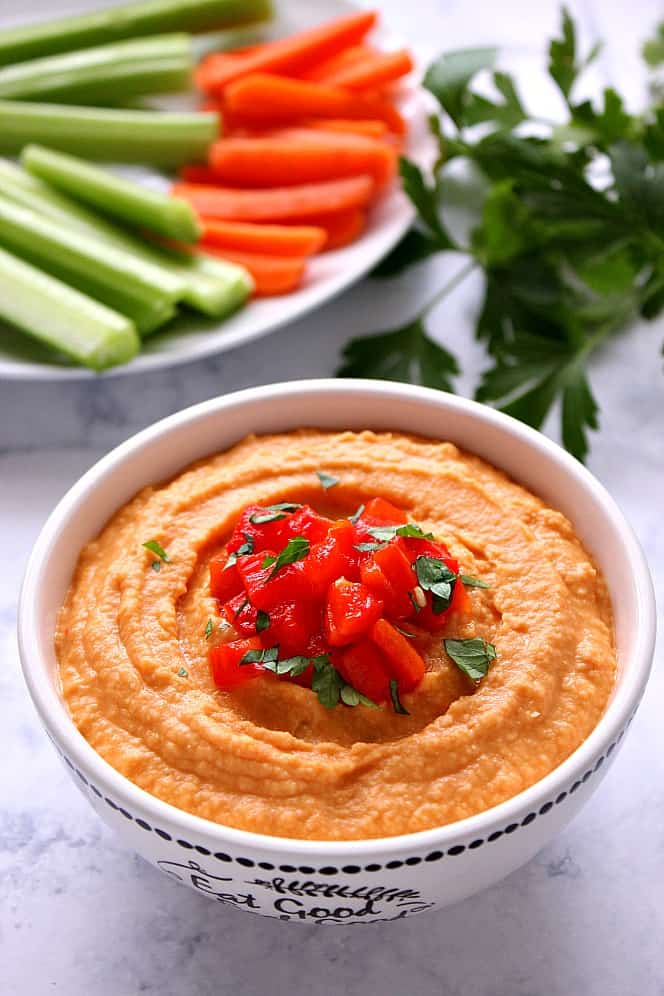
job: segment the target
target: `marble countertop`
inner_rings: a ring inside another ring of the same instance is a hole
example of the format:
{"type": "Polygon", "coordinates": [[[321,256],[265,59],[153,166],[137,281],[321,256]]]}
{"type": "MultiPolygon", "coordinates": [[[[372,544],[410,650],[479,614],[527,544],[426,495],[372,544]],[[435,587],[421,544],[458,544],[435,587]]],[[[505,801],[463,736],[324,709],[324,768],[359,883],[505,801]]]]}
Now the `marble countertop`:
{"type": "MultiPolygon", "coordinates": [[[[251,996],[305,991],[315,996],[337,993],[434,996],[664,996],[664,726],[661,720],[664,680],[661,646],[645,701],[611,772],[580,816],[529,864],[492,889],[446,911],[364,931],[329,930],[254,919],[212,904],[164,879],[119,844],[72,785],[38,723],[20,677],[15,636],[15,613],[19,584],[30,547],[51,508],[73,481],[108,449],[153,420],[189,404],[241,387],[283,379],[333,374],[341,344],[351,335],[394,326],[411,313],[429,285],[454,272],[455,261],[444,258],[384,285],[366,281],[309,318],[267,339],[211,360],[149,375],[64,384],[0,383],[0,661],[0,879],[0,993],[7,996],[128,996],[152,992],[170,996],[251,996]]],[[[602,402],[602,430],[594,439],[589,466],[616,498],[638,533],[653,569],[660,606],[664,595],[664,377],[659,354],[664,324],[639,326],[605,346],[593,365],[593,383],[602,402]]],[[[385,14],[425,59],[444,48],[498,42],[508,45],[515,61],[532,56],[557,23],[557,4],[551,0],[464,3],[460,0],[419,0],[415,6],[384,0],[385,14]]],[[[572,5],[587,39],[601,34],[608,42],[596,71],[598,83],[615,82],[637,102],[642,87],[637,45],[662,11],[658,0],[607,3],[580,0],[572,5]]],[[[467,372],[459,389],[468,394],[483,362],[469,335],[479,285],[472,280],[433,315],[431,330],[460,354],[467,372]]]]}

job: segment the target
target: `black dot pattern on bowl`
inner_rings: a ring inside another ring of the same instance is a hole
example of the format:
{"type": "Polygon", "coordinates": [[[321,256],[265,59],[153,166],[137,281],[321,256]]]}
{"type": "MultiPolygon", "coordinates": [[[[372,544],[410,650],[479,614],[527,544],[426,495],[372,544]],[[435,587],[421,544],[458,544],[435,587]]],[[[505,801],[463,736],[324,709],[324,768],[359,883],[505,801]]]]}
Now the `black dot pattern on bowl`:
{"type": "MultiPolygon", "coordinates": [[[[310,866],[276,865],[267,861],[256,861],[246,857],[234,857],[224,852],[212,852],[206,847],[178,837],[175,842],[184,849],[193,850],[204,856],[212,855],[218,860],[225,863],[234,863],[245,868],[259,868],[265,871],[277,870],[287,874],[320,875],[331,876],[341,874],[354,875],[364,872],[374,873],[387,870],[394,870],[418,865],[422,862],[433,863],[441,860],[446,856],[460,856],[468,850],[474,850],[486,844],[496,842],[505,834],[512,834],[521,827],[527,826],[540,817],[546,816],[554,807],[561,804],[584,784],[599,770],[621,741],[633,718],[634,712],[622,731],[590,768],[566,790],[559,793],[555,799],[546,801],[535,811],[530,812],[518,823],[514,822],[492,832],[485,838],[477,838],[466,844],[454,844],[446,850],[434,850],[422,856],[415,855],[404,859],[392,859],[383,864],[372,862],[366,865],[346,865],[339,868],[329,865],[318,868],[310,866]]],[[[113,810],[128,820],[133,821],[144,831],[152,833],[167,842],[173,841],[172,834],[158,827],[154,827],[144,819],[135,816],[103,793],[56,746],[61,756],[70,769],[97,798],[101,799],[113,810]]]]}

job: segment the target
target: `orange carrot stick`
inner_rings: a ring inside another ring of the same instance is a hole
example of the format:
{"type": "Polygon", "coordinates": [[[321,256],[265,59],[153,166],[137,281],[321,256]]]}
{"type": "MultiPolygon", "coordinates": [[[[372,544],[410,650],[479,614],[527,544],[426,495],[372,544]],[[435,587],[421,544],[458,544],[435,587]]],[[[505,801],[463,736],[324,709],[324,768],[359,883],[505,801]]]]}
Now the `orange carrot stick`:
{"type": "Polygon", "coordinates": [[[186,183],[175,183],[171,189],[172,194],[188,201],[201,216],[229,220],[264,221],[281,221],[287,219],[298,219],[322,213],[330,214],[367,204],[371,198],[375,188],[372,178],[366,175],[356,177],[290,187],[254,190],[246,190],[186,183]]]}
{"type": "Polygon", "coordinates": [[[367,137],[380,139],[384,137],[388,131],[387,125],[382,120],[322,119],[310,119],[304,123],[307,128],[324,131],[363,135],[367,137]]]}
{"type": "Polygon", "coordinates": [[[291,79],[265,73],[257,73],[236,80],[225,89],[224,111],[233,123],[256,124],[269,124],[294,122],[311,117],[365,119],[370,118],[383,120],[393,132],[404,134],[406,124],[393,106],[379,98],[351,93],[341,88],[300,80],[291,79]]]}
{"type": "Polygon", "coordinates": [[[376,53],[352,64],[340,67],[335,71],[322,77],[323,82],[355,91],[381,87],[411,72],[414,66],[413,60],[409,52],[404,49],[399,51],[376,53]]]}
{"type": "Polygon", "coordinates": [[[327,240],[326,229],[317,226],[275,225],[214,220],[206,220],[203,224],[203,231],[200,242],[202,248],[212,246],[277,256],[295,256],[304,257],[320,252],[327,240]]]}
{"type": "Polygon", "coordinates": [[[349,46],[356,45],[376,23],[377,16],[376,12],[363,12],[332,20],[312,29],[266,44],[259,50],[237,59],[237,64],[226,59],[215,60],[215,55],[209,56],[199,68],[196,75],[197,82],[201,89],[211,92],[220,92],[229,82],[251,73],[262,72],[297,72],[331,57],[349,46]]]}
{"type": "Polygon", "coordinates": [[[218,183],[232,186],[257,187],[289,186],[367,174],[372,176],[378,185],[386,185],[396,174],[396,153],[386,143],[356,135],[328,134],[316,130],[304,131],[293,130],[287,134],[250,138],[225,138],[213,144],[209,152],[209,163],[218,183]]]}
{"type": "Polygon", "coordinates": [[[306,258],[282,256],[274,256],[225,248],[202,246],[202,251],[245,267],[254,279],[254,296],[270,296],[288,293],[295,289],[301,281],[306,265],[306,258]]]}
{"type": "Polygon", "coordinates": [[[356,65],[377,51],[367,45],[357,45],[345,49],[329,59],[311,66],[303,72],[296,74],[301,78],[313,81],[321,81],[341,69],[356,65]]]}

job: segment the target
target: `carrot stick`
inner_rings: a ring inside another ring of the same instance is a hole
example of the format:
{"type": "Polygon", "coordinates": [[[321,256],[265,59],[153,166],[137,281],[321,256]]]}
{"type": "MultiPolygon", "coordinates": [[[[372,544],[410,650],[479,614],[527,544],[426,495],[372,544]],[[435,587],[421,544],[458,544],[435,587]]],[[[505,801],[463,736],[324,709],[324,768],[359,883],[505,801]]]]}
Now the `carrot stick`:
{"type": "Polygon", "coordinates": [[[358,64],[374,53],[374,49],[366,45],[357,45],[345,49],[329,59],[311,66],[303,72],[296,74],[301,78],[313,81],[321,81],[340,70],[358,64]]]}
{"type": "Polygon", "coordinates": [[[327,134],[313,130],[301,132],[294,130],[285,136],[274,135],[254,138],[228,138],[213,144],[208,155],[209,163],[218,183],[232,186],[261,187],[290,186],[368,174],[372,176],[378,185],[386,185],[396,174],[396,154],[387,144],[356,135],[327,134]]]}
{"type": "Polygon", "coordinates": [[[358,43],[376,23],[377,16],[376,12],[362,12],[330,21],[312,29],[266,44],[259,50],[237,59],[237,64],[226,59],[215,60],[214,55],[208,57],[197,72],[196,79],[200,88],[209,92],[220,92],[231,81],[255,72],[297,72],[331,57],[346,48],[358,43]]]}
{"type": "Polygon", "coordinates": [[[339,86],[355,91],[381,87],[411,72],[414,66],[412,58],[409,52],[404,49],[399,51],[376,53],[354,63],[340,67],[335,71],[322,77],[323,82],[330,85],[339,86]]]}
{"type": "Polygon", "coordinates": [[[327,240],[326,229],[317,226],[275,225],[214,220],[205,220],[203,227],[203,233],[201,237],[201,249],[212,246],[277,256],[295,256],[304,257],[320,252],[327,240]]]}
{"type": "Polygon", "coordinates": [[[305,122],[306,127],[317,130],[362,135],[367,137],[380,139],[384,137],[388,131],[387,125],[382,120],[322,119],[311,119],[305,122]]]}
{"type": "Polygon", "coordinates": [[[322,215],[307,220],[308,225],[314,224],[326,231],[327,239],[322,251],[329,251],[341,248],[355,241],[363,232],[366,222],[366,212],[358,208],[354,208],[347,211],[338,213],[334,215],[322,215]]]}
{"type": "Polygon", "coordinates": [[[372,196],[375,184],[370,176],[362,175],[357,177],[298,186],[256,190],[242,190],[181,182],[172,185],[171,193],[188,201],[202,216],[227,220],[265,221],[277,221],[302,218],[321,213],[329,214],[355,207],[367,205],[372,196]]]}
{"type": "Polygon", "coordinates": [[[402,135],[405,130],[405,123],[397,111],[388,103],[378,98],[351,93],[339,87],[281,77],[264,73],[258,73],[236,80],[225,89],[224,113],[228,113],[231,123],[256,124],[269,124],[293,122],[311,117],[365,119],[376,118],[384,121],[392,131],[402,135]]]}
{"type": "Polygon", "coordinates": [[[244,252],[233,249],[202,246],[203,251],[228,261],[237,263],[246,268],[253,278],[255,286],[254,296],[270,296],[288,293],[295,289],[301,281],[306,265],[306,258],[268,255],[259,253],[244,252]]]}

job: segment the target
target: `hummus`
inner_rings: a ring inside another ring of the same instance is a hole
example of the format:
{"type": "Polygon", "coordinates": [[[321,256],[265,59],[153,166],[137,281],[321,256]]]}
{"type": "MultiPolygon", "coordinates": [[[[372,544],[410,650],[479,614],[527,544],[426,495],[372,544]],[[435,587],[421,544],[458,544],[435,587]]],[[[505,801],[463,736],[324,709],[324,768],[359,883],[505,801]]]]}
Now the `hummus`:
{"type": "Polygon", "coordinates": [[[97,539],[85,546],[57,625],[56,646],[64,695],[74,722],[93,747],[118,771],[152,794],[184,810],[232,827],[292,838],[343,840],[389,836],[440,826],[477,813],[510,798],[554,769],[589,735],[605,709],[616,675],[611,609],[605,583],[566,518],[487,463],[448,444],[394,433],[302,431],[245,439],[230,450],[195,464],[168,483],[147,487],[115,515],[97,539]],[[226,543],[240,512],[248,503],[307,502],[325,515],[348,515],[374,494],[388,499],[447,545],[465,573],[481,577],[491,589],[470,588],[471,614],[451,618],[426,649],[427,672],[418,689],[403,698],[410,715],[398,715],[389,708],[323,708],[311,690],[288,681],[254,680],[230,692],[218,691],[211,680],[205,626],[217,610],[209,591],[209,561],[226,543]],[[495,645],[497,656],[485,678],[475,686],[444,653],[443,637],[479,637],[495,645]],[[170,556],[157,571],[143,543],[155,538],[170,556]],[[331,473],[340,483],[324,492],[315,471],[331,473]]]}

